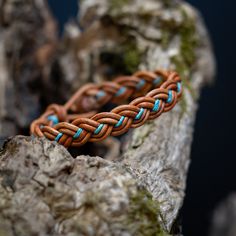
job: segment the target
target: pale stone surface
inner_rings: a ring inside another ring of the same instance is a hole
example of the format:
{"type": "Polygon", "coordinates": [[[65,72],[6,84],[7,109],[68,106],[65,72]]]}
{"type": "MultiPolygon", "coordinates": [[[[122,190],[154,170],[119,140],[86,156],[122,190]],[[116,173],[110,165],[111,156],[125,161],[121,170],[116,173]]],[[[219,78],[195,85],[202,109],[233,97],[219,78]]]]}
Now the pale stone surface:
{"type": "MultiPolygon", "coordinates": [[[[121,140],[121,155],[110,162],[100,157],[79,156],[75,159],[62,147],[46,140],[34,139],[18,136],[7,143],[0,155],[0,217],[3,227],[3,235],[12,235],[16,232],[26,235],[165,235],[164,231],[173,234],[181,233],[174,226],[183,202],[194,123],[197,107],[197,102],[202,86],[213,81],[215,66],[214,58],[206,30],[197,11],[183,1],[125,0],[84,0],[81,4],[80,22],[84,32],[81,32],[75,24],[68,24],[60,52],[55,59],[62,75],[63,85],[70,83],[66,90],[65,96],[85,82],[108,80],[119,74],[130,73],[138,69],[172,68],[178,70],[183,80],[184,96],[174,110],[163,115],[158,119],[130,132],[121,140]],[[79,78],[75,77],[79,72],[79,78]]],[[[46,71],[43,78],[49,81],[54,76],[46,71]]],[[[50,63],[42,70],[51,71],[54,64],[50,63]]]]}
{"type": "Polygon", "coordinates": [[[81,156],[73,159],[64,147],[44,139],[39,139],[21,136],[17,136],[6,143],[4,149],[0,154],[0,230],[0,235],[43,235],[118,235],[164,235],[156,218],[158,207],[157,203],[153,202],[150,196],[145,190],[133,177],[131,171],[121,163],[114,163],[98,157],[81,156]]]}

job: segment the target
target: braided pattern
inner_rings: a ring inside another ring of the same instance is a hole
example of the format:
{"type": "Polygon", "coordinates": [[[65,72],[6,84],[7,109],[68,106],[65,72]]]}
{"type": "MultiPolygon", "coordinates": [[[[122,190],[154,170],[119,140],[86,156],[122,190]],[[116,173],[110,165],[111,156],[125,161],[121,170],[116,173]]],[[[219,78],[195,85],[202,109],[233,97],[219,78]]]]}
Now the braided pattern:
{"type": "Polygon", "coordinates": [[[144,124],[147,120],[151,120],[172,109],[180,98],[182,94],[181,80],[177,72],[157,70],[153,72],[141,71],[131,76],[125,76],[119,77],[111,82],[104,82],[99,85],[93,84],[88,84],[79,89],[65,105],[61,106],[56,104],[50,105],[42,116],[31,124],[31,133],[39,137],[45,136],[50,140],[54,140],[66,147],[72,146],[77,147],[89,142],[95,142],[100,141],[106,138],[110,135],[114,136],[118,136],[123,134],[131,128],[135,128],[144,124]],[[103,112],[97,113],[96,110],[110,101],[118,104],[131,98],[133,99],[128,105],[119,105],[109,112],[103,112]]]}

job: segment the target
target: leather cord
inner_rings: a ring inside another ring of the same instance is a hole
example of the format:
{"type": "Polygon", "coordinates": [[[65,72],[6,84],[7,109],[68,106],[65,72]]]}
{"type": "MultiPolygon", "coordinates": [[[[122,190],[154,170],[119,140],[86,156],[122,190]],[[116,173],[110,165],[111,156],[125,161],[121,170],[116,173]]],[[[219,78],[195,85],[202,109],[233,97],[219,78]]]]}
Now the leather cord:
{"type": "Polygon", "coordinates": [[[112,81],[99,84],[86,84],[77,91],[65,105],[52,104],[46,110],[38,119],[32,122],[30,130],[33,135],[40,137],[44,136],[50,140],[54,140],[67,148],[71,146],[76,147],[83,145],[87,142],[97,142],[103,140],[109,136],[118,136],[123,134],[131,128],[136,128],[141,126],[148,120],[152,120],[158,117],[164,112],[171,110],[179,100],[182,94],[182,88],[180,76],[176,72],[172,71],[157,70],[153,72],[145,71],[140,71],[130,76],[122,76],[117,78],[112,81]],[[119,105],[109,112],[97,112],[97,110],[109,102],[119,105]],[[122,104],[131,99],[134,99],[127,104],[122,104]]]}

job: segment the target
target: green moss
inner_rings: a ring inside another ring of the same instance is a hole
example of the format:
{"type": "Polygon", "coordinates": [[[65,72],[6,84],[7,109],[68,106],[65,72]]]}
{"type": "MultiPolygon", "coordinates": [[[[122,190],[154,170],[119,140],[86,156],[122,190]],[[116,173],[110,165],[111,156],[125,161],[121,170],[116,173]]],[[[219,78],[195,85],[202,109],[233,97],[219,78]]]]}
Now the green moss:
{"type": "MultiPolygon", "coordinates": [[[[171,57],[171,61],[175,66],[177,71],[180,75],[182,79],[183,83],[183,87],[187,88],[190,92],[193,98],[196,99],[197,95],[191,86],[191,72],[196,60],[196,55],[195,50],[199,43],[199,41],[196,35],[196,25],[193,18],[189,17],[185,10],[180,7],[180,11],[182,15],[183,19],[182,24],[178,25],[171,20],[167,21],[161,21],[162,35],[162,45],[163,49],[167,48],[171,40],[174,35],[180,35],[180,51],[178,55],[171,57]]],[[[186,102],[183,97],[181,100],[181,106],[185,112],[186,109],[186,102]]]]}
{"type": "Polygon", "coordinates": [[[124,50],[124,62],[126,69],[127,73],[131,74],[135,72],[137,70],[139,63],[140,65],[141,59],[141,54],[138,49],[136,44],[134,43],[128,43],[123,46],[124,50]]]}
{"type": "MultiPolygon", "coordinates": [[[[181,76],[183,89],[188,89],[194,100],[195,99],[197,98],[197,95],[194,89],[192,88],[189,76],[191,75],[190,70],[187,66],[185,62],[183,61],[183,57],[179,56],[174,56],[176,57],[172,57],[172,63],[174,63],[176,70],[180,75],[181,76]]],[[[187,102],[185,94],[183,93],[182,97],[179,103],[181,108],[181,113],[180,117],[184,116],[183,115],[187,110],[187,102]]]]}
{"type": "Polygon", "coordinates": [[[121,74],[132,74],[137,70],[139,65],[141,61],[142,54],[143,53],[138,50],[135,39],[131,38],[130,40],[126,40],[116,47],[111,49],[107,49],[101,52],[100,55],[100,63],[109,67],[109,69],[108,73],[103,75],[107,78],[110,79],[121,74]]]}
{"type": "Polygon", "coordinates": [[[196,26],[193,18],[190,18],[185,11],[185,10],[181,9],[181,11],[183,18],[183,23],[180,28],[179,31],[181,43],[180,46],[180,55],[172,58],[172,62],[175,64],[177,72],[181,75],[183,82],[184,87],[188,88],[193,97],[196,98],[196,94],[194,90],[192,88],[190,82],[190,78],[192,68],[196,60],[196,57],[195,50],[198,45],[198,40],[196,36],[196,26]]]}
{"type": "Polygon", "coordinates": [[[180,36],[180,54],[178,55],[178,59],[177,61],[175,57],[173,61],[173,62],[184,76],[187,70],[188,73],[191,69],[196,60],[196,57],[195,50],[199,43],[198,39],[196,35],[196,26],[193,18],[189,17],[185,10],[183,8],[179,8],[183,18],[182,24],[178,25],[172,20],[166,21],[162,21],[161,23],[161,27],[163,31],[163,40],[165,43],[165,45],[169,43],[172,36],[176,35],[176,34],[180,36]]]}
{"type": "Polygon", "coordinates": [[[168,46],[170,41],[171,35],[170,31],[168,30],[164,30],[162,31],[162,35],[161,44],[164,49],[166,49],[168,46]]]}
{"type": "Polygon", "coordinates": [[[110,6],[110,10],[115,10],[119,9],[118,10],[124,6],[125,5],[129,3],[131,1],[129,0],[109,0],[110,6]]]}
{"type": "Polygon", "coordinates": [[[185,97],[185,95],[183,92],[182,98],[179,102],[181,108],[181,112],[180,117],[180,119],[187,110],[187,101],[185,97]]]}
{"type": "Polygon", "coordinates": [[[190,92],[193,98],[196,99],[197,97],[197,95],[193,88],[192,88],[189,76],[191,75],[190,70],[188,66],[187,67],[185,60],[184,62],[184,58],[180,55],[181,56],[175,56],[171,58],[172,62],[175,66],[176,67],[176,71],[180,74],[182,81],[183,87],[188,89],[190,92]]]}
{"type": "MultiPolygon", "coordinates": [[[[197,96],[197,95],[194,89],[192,88],[191,83],[191,72],[196,60],[196,55],[195,50],[199,43],[198,39],[196,35],[196,26],[193,18],[190,18],[185,11],[186,10],[180,9],[183,19],[183,23],[178,27],[177,32],[180,36],[180,54],[171,58],[171,62],[175,65],[176,69],[176,70],[180,75],[182,79],[183,87],[189,90],[190,93],[195,100],[197,96]]],[[[182,109],[182,114],[181,116],[186,112],[187,108],[187,103],[186,98],[183,94],[183,96],[180,102],[180,105],[182,109]]]]}
{"type": "Polygon", "coordinates": [[[172,0],[162,0],[164,7],[168,8],[169,7],[173,6],[174,3],[176,3],[172,0]]]}
{"type": "Polygon", "coordinates": [[[180,29],[181,43],[180,49],[181,53],[182,58],[183,56],[184,62],[190,69],[196,60],[195,50],[198,44],[198,40],[196,36],[196,26],[194,20],[195,19],[190,18],[184,10],[182,8],[181,13],[182,11],[183,21],[184,23],[180,29]]]}
{"type": "MultiPolygon", "coordinates": [[[[151,194],[147,190],[143,188],[139,188],[137,191],[133,192],[128,191],[127,193],[130,195],[129,199],[129,203],[128,207],[124,207],[123,211],[120,214],[122,215],[114,215],[112,218],[107,216],[106,212],[101,211],[101,208],[96,204],[99,202],[103,202],[103,193],[97,192],[96,193],[92,192],[86,196],[86,200],[81,208],[83,215],[76,223],[75,227],[76,231],[82,233],[87,234],[88,227],[94,228],[93,222],[94,216],[98,222],[116,225],[132,235],[139,236],[171,236],[163,230],[158,219],[158,214],[160,214],[159,205],[157,201],[153,200],[151,194]],[[93,216],[93,219],[90,217],[93,216]]],[[[134,182],[130,182],[132,183],[127,183],[127,189],[134,184],[134,182]]]]}
{"type": "Polygon", "coordinates": [[[136,194],[131,197],[130,201],[130,205],[128,213],[128,226],[133,233],[138,236],[140,235],[147,236],[167,236],[170,235],[166,233],[161,227],[157,217],[159,213],[159,205],[157,201],[153,200],[151,195],[147,190],[143,189],[141,189],[136,194]]]}
{"type": "Polygon", "coordinates": [[[192,68],[196,60],[196,57],[195,50],[198,44],[198,40],[196,36],[196,28],[195,23],[193,19],[188,17],[188,16],[184,10],[181,10],[183,18],[183,24],[179,26],[178,33],[180,36],[180,52],[178,56],[176,56],[172,57],[172,61],[173,63],[176,67],[176,69],[183,79],[187,79],[190,76],[192,68]]]}

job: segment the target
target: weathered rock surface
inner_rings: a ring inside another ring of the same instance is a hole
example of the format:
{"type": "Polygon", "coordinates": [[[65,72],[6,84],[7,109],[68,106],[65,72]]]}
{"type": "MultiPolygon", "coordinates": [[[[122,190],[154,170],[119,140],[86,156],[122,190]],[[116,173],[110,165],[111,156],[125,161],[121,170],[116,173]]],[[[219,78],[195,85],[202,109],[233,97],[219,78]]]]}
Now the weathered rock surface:
{"type": "Polygon", "coordinates": [[[53,62],[41,67],[55,73],[45,73],[43,78],[49,81],[57,79],[56,75],[60,72],[62,84],[71,84],[61,101],[80,85],[89,81],[108,80],[119,74],[131,73],[138,69],[168,68],[177,70],[182,76],[184,88],[184,96],[174,110],[126,135],[121,142],[121,154],[111,162],[100,157],[80,156],[74,160],[63,147],[43,139],[35,139],[18,136],[7,142],[0,156],[0,222],[3,235],[162,235],[169,234],[176,235],[180,233],[175,223],[183,201],[192,137],[193,128],[197,107],[197,102],[202,86],[212,82],[214,75],[214,58],[207,33],[198,12],[182,1],[126,0],[87,0],[81,2],[80,24],[83,29],[82,33],[75,24],[67,24],[66,35],[60,46],[61,52],[54,55],[53,62]],[[57,69],[54,68],[56,61],[57,69]]]}
{"type": "Polygon", "coordinates": [[[142,186],[137,184],[128,168],[121,163],[115,163],[96,157],[81,156],[73,159],[67,151],[62,147],[53,142],[50,142],[45,139],[36,139],[28,137],[18,136],[8,142],[1,154],[0,171],[0,179],[1,183],[0,188],[0,235],[8,236],[13,235],[133,235],[155,235],[162,232],[161,228],[156,218],[156,213],[158,210],[158,206],[157,202],[153,201],[151,196],[142,186]]]}
{"type": "Polygon", "coordinates": [[[232,236],[236,235],[236,193],[233,193],[228,196],[226,200],[219,204],[214,212],[213,218],[210,235],[213,236],[223,236],[221,235],[228,236],[232,236]]]}
{"type": "Polygon", "coordinates": [[[46,4],[44,0],[38,0],[30,1],[22,0],[20,1],[10,0],[0,1],[0,91],[0,138],[7,137],[27,130],[31,121],[40,114],[43,102],[49,95],[44,93],[46,88],[50,87],[51,82],[46,78],[48,63],[52,60],[52,56],[55,50],[56,39],[56,25],[49,12],[46,4]]]}

